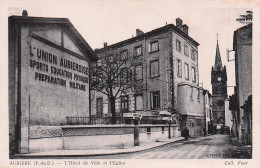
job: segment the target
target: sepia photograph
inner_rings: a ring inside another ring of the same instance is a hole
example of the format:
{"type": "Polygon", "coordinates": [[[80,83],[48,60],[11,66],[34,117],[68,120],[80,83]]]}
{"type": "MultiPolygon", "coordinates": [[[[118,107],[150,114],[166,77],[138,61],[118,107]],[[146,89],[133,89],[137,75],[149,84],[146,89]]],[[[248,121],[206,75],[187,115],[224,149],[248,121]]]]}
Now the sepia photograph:
{"type": "Polygon", "coordinates": [[[258,167],[259,147],[257,143],[260,114],[255,114],[258,108],[259,80],[258,74],[259,52],[259,15],[260,1],[222,0],[218,1],[196,0],[181,1],[177,0],[128,0],[124,1],[116,0],[95,0],[19,1],[0,1],[1,9],[1,41],[1,52],[3,59],[1,67],[1,131],[2,141],[0,167],[148,167],[203,167],[199,162],[212,167],[258,167]]]}

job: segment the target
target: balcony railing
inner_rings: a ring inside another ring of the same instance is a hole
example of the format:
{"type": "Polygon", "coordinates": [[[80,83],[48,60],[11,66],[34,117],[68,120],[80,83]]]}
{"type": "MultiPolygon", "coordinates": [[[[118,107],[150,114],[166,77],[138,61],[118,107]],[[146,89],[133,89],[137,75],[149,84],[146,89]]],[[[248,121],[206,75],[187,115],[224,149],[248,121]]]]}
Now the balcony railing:
{"type": "Polygon", "coordinates": [[[86,125],[90,124],[90,119],[89,117],[81,116],[76,116],[74,117],[66,117],[67,121],[67,125],[86,125]]]}
{"type": "MultiPolygon", "coordinates": [[[[66,117],[67,121],[67,125],[88,125],[103,124],[108,125],[106,124],[111,124],[112,116],[104,117],[95,117],[91,116],[93,117],[79,116],[74,116],[72,117],[66,117]]],[[[117,116],[116,119],[116,124],[124,124],[124,120],[122,116],[117,116]]]]}

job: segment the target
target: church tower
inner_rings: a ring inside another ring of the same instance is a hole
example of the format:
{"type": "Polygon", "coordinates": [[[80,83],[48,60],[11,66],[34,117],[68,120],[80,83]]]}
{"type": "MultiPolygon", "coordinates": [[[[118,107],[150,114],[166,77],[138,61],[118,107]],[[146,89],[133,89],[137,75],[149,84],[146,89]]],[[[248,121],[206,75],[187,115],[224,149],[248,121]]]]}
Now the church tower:
{"type": "Polygon", "coordinates": [[[212,95],[213,99],[213,124],[225,124],[225,101],[227,98],[227,81],[226,66],[223,67],[221,59],[221,57],[219,49],[218,41],[217,39],[216,53],[215,60],[215,64],[212,68],[211,73],[212,95]]]}

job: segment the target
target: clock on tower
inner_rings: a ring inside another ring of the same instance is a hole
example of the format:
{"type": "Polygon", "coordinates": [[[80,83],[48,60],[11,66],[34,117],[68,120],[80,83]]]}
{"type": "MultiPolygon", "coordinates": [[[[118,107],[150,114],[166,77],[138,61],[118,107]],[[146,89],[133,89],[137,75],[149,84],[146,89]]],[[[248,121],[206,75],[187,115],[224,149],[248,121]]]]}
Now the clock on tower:
{"type": "Polygon", "coordinates": [[[220,56],[218,41],[217,42],[216,53],[215,60],[215,64],[212,68],[211,75],[212,93],[213,101],[213,124],[221,124],[225,125],[225,101],[227,97],[227,83],[226,66],[222,67],[221,54],[220,56]]]}

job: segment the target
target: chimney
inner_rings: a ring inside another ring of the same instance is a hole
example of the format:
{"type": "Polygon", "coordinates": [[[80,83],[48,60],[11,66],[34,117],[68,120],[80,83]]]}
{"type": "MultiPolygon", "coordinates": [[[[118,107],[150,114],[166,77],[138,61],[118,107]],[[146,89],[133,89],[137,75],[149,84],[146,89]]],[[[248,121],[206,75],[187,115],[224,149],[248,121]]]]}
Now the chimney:
{"type": "Polygon", "coordinates": [[[138,36],[142,34],[144,34],[144,32],[139,29],[136,29],[136,36],[138,36]]]}
{"type": "Polygon", "coordinates": [[[188,31],[189,27],[185,24],[183,26],[183,32],[188,35],[188,31]]]}
{"type": "Polygon", "coordinates": [[[108,47],[107,46],[107,42],[102,43],[104,44],[104,48],[108,47]]]}
{"type": "Polygon", "coordinates": [[[27,17],[28,15],[27,11],[25,10],[23,10],[22,15],[23,17],[27,17]]]}
{"type": "Polygon", "coordinates": [[[179,18],[177,18],[176,21],[176,27],[181,30],[183,30],[182,25],[182,20],[179,18]]]}

